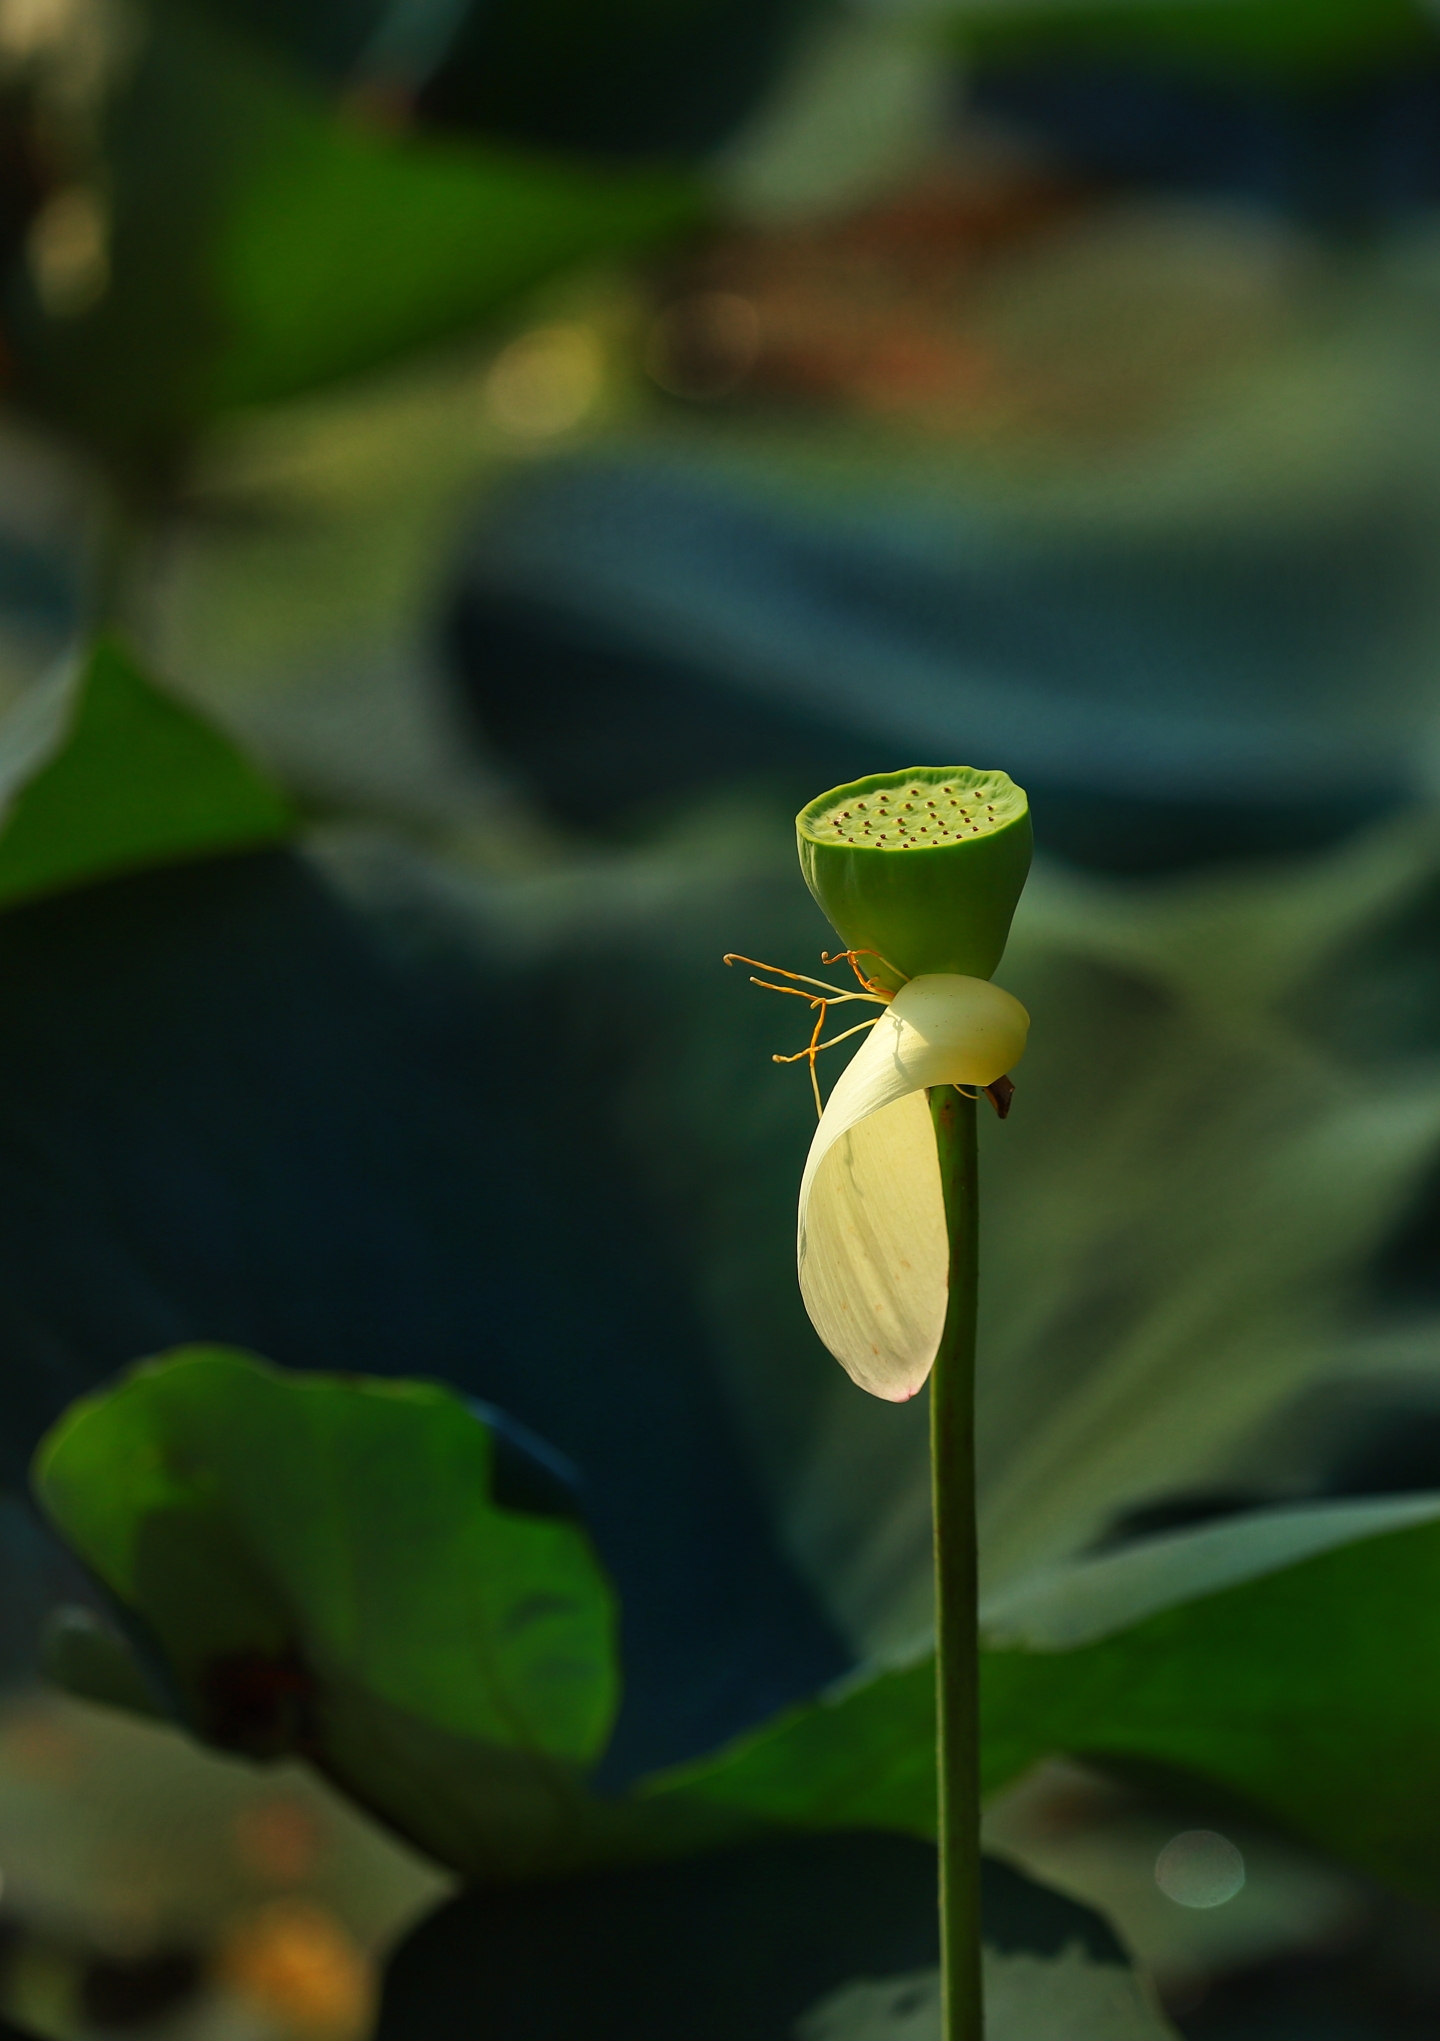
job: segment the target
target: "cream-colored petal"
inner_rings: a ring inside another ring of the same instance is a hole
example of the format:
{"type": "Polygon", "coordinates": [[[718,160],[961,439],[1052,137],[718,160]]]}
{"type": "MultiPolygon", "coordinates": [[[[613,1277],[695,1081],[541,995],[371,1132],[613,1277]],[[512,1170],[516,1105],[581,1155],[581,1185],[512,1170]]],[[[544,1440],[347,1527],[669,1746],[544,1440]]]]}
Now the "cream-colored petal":
{"type": "Polygon", "coordinates": [[[937,973],[910,981],[884,1011],[835,1087],[812,1142],[800,1192],[798,1243],[799,1282],[807,1310],[823,1342],[862,1388],[886,1400],[903,1401],[915,1394],[929,1374],[945,1319],[948,1258],[939,1170],[925,1091],[938,1084],[988,1085],[1014,1067],[1024,1050],[1029,1018],[1017,1000],[986,980],[937,973]]]}
{"type": "Polygon", "coordinates": [[[830,1144],[802,1194],[798,1257],[801,1292],[809,1315],[822,1340],[860,1387],[887,1400],[903,1401],[914,1395],[929,1374],[943,1326],[947,1291],[947,1246],[938,1162],[927,1103],[923,1091],[914,1092],[858,1121],[830,1144]]]}

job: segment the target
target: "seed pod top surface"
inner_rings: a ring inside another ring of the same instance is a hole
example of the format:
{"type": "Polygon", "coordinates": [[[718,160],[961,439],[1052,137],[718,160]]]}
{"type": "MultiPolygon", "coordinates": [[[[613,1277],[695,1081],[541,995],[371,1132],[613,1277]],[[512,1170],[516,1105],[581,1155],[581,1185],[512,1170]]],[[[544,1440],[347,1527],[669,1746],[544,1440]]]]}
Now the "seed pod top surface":
{"type": "Polygon", "coordinates": [[[989,979],[999,962],[1031,860],[1032,832],[1026,795],[1002,772],[960,767],[924,767],[869,777],[823,794],[797,816],[798,851],[807,884],[848,948],[876,952],[885,965],[867,959],[868,974],[894,988],[902,977],[945,972],[989,979]]]}

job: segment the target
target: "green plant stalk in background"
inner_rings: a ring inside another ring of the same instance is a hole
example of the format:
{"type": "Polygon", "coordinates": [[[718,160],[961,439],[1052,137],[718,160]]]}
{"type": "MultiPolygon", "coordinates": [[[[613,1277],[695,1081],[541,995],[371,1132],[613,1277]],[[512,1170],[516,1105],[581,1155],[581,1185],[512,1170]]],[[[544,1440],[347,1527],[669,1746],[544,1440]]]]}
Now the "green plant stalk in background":
{"type": "Polygon", "coordinates": [[[938,1153],[949,1248],[949,1293],[944,1327],[931,1376],[931,1453],[936,1595],[937,1779],[943,2041],[981,2041],[983,2026],[980,1918],[980,1798],[974,1406],[978,1260],[978,1169],[975,1098],[946,1085],[930,1090],[929,1100],[938,1153]]]}

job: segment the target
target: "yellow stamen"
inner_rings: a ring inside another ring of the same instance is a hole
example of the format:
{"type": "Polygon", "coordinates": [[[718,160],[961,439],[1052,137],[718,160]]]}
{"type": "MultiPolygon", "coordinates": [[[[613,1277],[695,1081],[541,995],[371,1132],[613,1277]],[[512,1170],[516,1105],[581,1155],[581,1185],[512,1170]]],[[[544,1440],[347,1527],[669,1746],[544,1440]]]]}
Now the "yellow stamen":
{"type": "MultiPolygon", "coordinates": [[[[818,1042],[813,1039],[807,1048],[792,1055],[772,1054],[772,1061],[777,1064],[788,1064],[806,1060],[810,1067],[810,1074],[817,1112],[817,1118],[823,1115],[823,1106],[820,1094],[816,1069],[816,1057],[820,1051],[831,1048],[872,1026],[877,1025],[880,1017],[876,1015],[828,1041],[818,1042]]],[[[817,1034],[823,1022],[823,1010],[821,1022],[817,1022],[817,1034]]]]}
{"type": "MultiPolygon", "coordinates": [[[[833,998],[852,997],[856,995],[845,993],[843,988],[836,988],[825,981],[770,965],[762,961],[728,952],[721,960],[728,966],[738,963],[748,964],[756,969],[770,972],[776,976],[819,988],[824,993],[833,998]]],[[[823,956],[821,961],[833,961],[823,956]]],[[[785,989],[778,987],[768,987],[775,990],[785,989]]],[[[757,984],[762,981],[751,980],[757,984]]]]}
{"type": "Polygon", "coordinates": [[[823,999],[818,995],[805,991],[797,986],[779,986],[753,976],[748,981],[760,988],[799,997],[812,1004],[838,1004],[863,1000],[869,1003],[879,1003],[878,995],[836,990],[823,999]]]}
{"type": "Polygon", "coordinates": [[[895,995],[887,988],[871,982],[860,970],[857,957],[880,953],[862,950],[838,953],[834,957],[821,953],[825,964],[848,959],[863,990],[850,992],[804,974],[796,973],[730,952],[723,957],[724,964],[744,963],[796,982],[780,986],[753,976],[750,982],[758,987],[803,998],[818,1014],[809,1045],[792,1056],[773,1055],[774,1063],[808,1062],[818,1118],[823,1112],[816,1068],[817,1055],[875,1024],[876,1016],[827,1041],[820,1040],[830,1005],[862,1001],[886,1006],[895,995]],[[803,990],[808,986],[819,990],[803,990]]]}
{"type": "Polygon", "coordinates": [[[862,987],[868,992],[889,1002],[895,996],[893,991],[871,979],[861,972],[858,960],[861,956],[873,956],[903,982],[908,982],[906,975],[893,966],[882,954],[871,949],[850,949],[833,955],[822,952],[821,961],[826,965],[842,961],[848,961],[862,987]]]}

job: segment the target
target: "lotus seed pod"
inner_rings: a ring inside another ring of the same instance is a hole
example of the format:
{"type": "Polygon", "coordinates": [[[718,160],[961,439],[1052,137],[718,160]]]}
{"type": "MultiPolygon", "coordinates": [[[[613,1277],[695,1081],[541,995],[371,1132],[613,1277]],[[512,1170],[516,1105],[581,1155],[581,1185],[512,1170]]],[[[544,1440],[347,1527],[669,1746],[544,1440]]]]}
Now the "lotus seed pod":
{"type": "Polygon", "coordinates": [[[811,891],[848,948],[875,953],[864,962],[870,977],[894,990],[905,980],[928,974],[952,974],[989,979],[999,963],[1032,856],[1032,830],[1026,795],[1002,771],[925,767],[867,778],[819,796],[796,817],[801,866],[811,891]]]}

